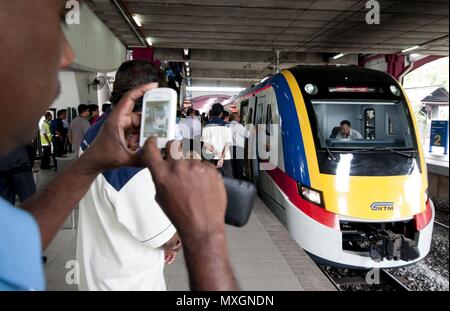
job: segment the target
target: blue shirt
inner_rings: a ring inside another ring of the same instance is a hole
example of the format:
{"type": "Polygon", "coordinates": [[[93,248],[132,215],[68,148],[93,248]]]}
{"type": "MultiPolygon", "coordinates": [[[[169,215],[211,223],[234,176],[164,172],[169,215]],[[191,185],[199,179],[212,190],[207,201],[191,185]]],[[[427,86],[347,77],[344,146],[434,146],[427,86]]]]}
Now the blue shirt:
{"type": "Polygon", "coordinates": [[[40,233],[36,222],[30,214],[9,204],[0,197],[0,291],[23,290],[45,290],[45,280],[41,255],[41,244],[40,233]]]}

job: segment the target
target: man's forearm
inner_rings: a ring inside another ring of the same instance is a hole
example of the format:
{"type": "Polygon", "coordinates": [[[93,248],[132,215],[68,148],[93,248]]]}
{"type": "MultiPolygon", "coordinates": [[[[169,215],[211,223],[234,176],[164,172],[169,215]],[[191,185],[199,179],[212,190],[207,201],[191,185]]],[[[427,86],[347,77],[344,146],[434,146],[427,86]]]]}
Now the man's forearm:
{"type": "Polygon", "coordinates": [[[46,248],[59,230],[70,213],[84,195],[98,174],[98,172],[89,167],[85,158],[81,157],[69,167],[47,186],[23,203],[22,207],[31,213],[36,219],[40,227],[43,250],[46,248]]]}
{"type": "Polygon", "coordinates": [[[229,263],[227,246],[225,240],[225,232],[219,234],[211,235],[203,239],[199,239],[188,241],[183,241],[185,259],[189,274],[191,290],[228,291],[238,290],[238,288],[229,263]]]}
{"type": "Polygon", "coordinates": [[[224,147],[221,154],[221,158],[225,158],[226,154],[230,147],[230,145],[228,142],[224,147]]]}

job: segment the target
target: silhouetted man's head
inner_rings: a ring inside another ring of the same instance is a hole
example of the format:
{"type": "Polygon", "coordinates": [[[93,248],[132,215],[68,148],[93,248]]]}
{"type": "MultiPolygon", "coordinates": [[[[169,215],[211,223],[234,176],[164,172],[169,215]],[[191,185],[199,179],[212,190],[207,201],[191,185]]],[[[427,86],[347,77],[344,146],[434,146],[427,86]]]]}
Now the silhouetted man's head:
{"type": "MultiPolygon", "coordinates": [[[[117,104],[120,100],[127,92],[140,85],[151,83],[157,83],[160,87],[165,85],[164,73],[148,61],[144,60],[132,60],[123,63],[119,68],[116,74],[112,95],[110,100],[113,106],[117,104]]],[[[142,99],[136,105],[135,111],[142,111],[142,99]]]]}

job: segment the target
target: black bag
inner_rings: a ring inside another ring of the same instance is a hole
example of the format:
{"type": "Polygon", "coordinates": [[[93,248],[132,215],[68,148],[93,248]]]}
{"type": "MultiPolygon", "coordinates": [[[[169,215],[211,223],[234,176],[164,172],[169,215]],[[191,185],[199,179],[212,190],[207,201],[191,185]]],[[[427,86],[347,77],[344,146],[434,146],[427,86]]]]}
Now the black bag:
{"type": "Polygon", "coordinates": [[[254,184],[247,181],[229,178],[223,178],[226,190],[227,196],[227,206],[225,218],[225,223],[237,227],[242,227],[247,224],[249,219],[255,202],[256,196],[256,188],[254,184]]]}

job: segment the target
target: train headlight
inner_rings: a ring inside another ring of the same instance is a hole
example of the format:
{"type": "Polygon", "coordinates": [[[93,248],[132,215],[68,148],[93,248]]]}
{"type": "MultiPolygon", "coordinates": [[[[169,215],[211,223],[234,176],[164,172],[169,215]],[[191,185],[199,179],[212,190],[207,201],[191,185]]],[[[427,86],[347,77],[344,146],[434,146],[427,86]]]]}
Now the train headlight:
{"type": "Polygon", "coordinates": [[[313,84],[307,84],[305,87],[305,91],[310,95],[316,95],[318,92],[318,88],[313,84]]]}
{"type": "Polygon", "coordinates": [[[396,96],[398,97],[401,96],[401,92],[399,88],[397,86],[391,85],[390,87],[390,91],[396,96]]]}
{"type": "Polygon", "coordinates": [[[299,189],[299,192],[302,198],[312,203],[321,207],[324,207],[322,195],[322,192],[300,184],[298,185],[299,189]]]}

